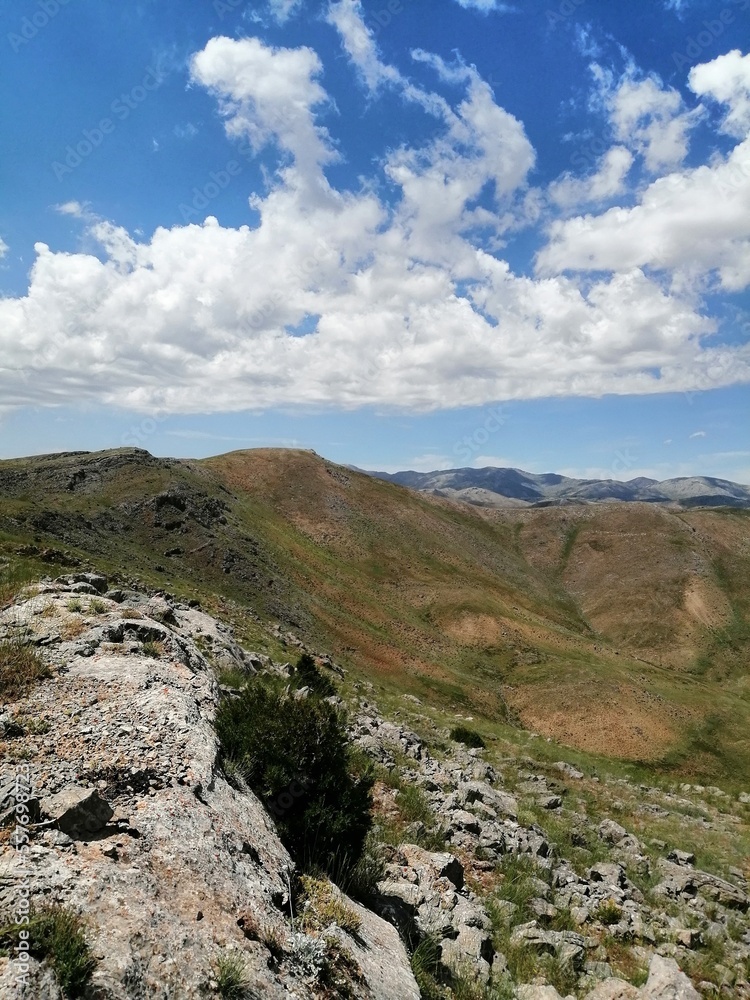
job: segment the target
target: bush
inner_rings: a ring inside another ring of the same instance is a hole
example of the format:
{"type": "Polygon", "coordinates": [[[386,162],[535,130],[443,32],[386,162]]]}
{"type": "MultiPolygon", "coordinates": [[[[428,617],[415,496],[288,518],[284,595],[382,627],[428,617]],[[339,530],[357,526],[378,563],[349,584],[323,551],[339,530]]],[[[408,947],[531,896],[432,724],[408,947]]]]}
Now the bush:
{"type": "Polygon", "coordinates": [[[319,671],[314,659],[310,654],[305,653],[300,656],[295,667],[295,673],[294,677],[298,687],[308,687],[320,697],[330,697],[336,694],[336,690],[332,682],[319,671]]]}
{"type": "Polygon", "coordinates": [[[344,716],[332,706],[316,697],[298,700],[268,686],[261,679],[253,678],[239,696],[223,702],[217,713],[216,724],[223,759],[240,774],[249,787],[261,798],[275,819],[280,837],[298,865],[308,872],[324,871],[341,878],[358,863],[371,822],[370,808],[373,779],[370,771],[357,775],[354,771],[344,716]]]}
{"type": "Polygon", "coordinates": [[[452,729],[450,733],[451,739],[472,748],[485,748],[485,741],[479,733],[464,726],[457,726],[452,729]]]}
{"type": "Polygon", "coordinates": [[[412,972],[419,988],[422,1000],[443,1000],[446,994],[439,984],[440,976],[440,946],[434,937],[428,936],[421,941],[412,953],[410,961],[412,972]]]}
{"type": "Polygon", "coordinates": [[[10,951],[19,943],[21,930],[29,930],[29,951],[36,959],[47,960],[65,997],[75,998],[82,996],[96,965],[85,936],[85,926],[81,917],[69,908],[58,905],[47,905],[32,913],[27,926],[15,924],[0,929],[0,944],[10,951]]]}
{"type": "Polygon", "coordinates": [[[0,641],[0,694],[4,700],[16,699],[25,695],[29,689],[39,681],[51,675],[49,669],[33,645],[18,638],[12,638],[0,641]]]}

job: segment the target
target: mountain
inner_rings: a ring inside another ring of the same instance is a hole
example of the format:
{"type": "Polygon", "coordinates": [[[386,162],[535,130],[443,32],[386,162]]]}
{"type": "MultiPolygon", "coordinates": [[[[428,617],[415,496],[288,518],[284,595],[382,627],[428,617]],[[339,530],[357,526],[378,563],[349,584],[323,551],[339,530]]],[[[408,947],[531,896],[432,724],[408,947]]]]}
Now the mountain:
{"type": "Polygon", "coordinates": [[[684,477],[661,481],[640,477],[624,482],[613,480],[581,480],[554,474],[538,475],[515,469],[487,467],[480,469],[467,468],[422,473],[411,471],[393,473],[369,472],[374,477],[424,492],[429,492],[481,506],[500,507],[524,505],[539,506],[562,503],[591,502],[624,502],[671,503],[682,507],[719,506],[750,508],[750,487],[711,477],[684,477]]]}
{"type": "MultiPolygon", "coordinates": [[[[234,624],[242,641],[269,655],[285,655],[263,624],[274,619],[338,659],[356,682],[394,706],[410,695],[438,713],[473,715],[506,734],[519,724],[588,754],[642,761],[709,782],[750,772],[750,706],[746,694],[750,625],[750,512],[732,507],[688,509],[658,503],[534,505],[491,509],[412,490],[336,465],[310,452],[266,449],[236,452],[201,461],[156,458],[141,449],[121,449],[102,453],[71,453],[0,462],[0,603],[18,581],[88,566],[119,580],[195,601],[234,624]]],[[[485,470],[489,487],[501,478],[531,492],[565,486],[563,476],[527,477],[515,470],[485,470]]]]}

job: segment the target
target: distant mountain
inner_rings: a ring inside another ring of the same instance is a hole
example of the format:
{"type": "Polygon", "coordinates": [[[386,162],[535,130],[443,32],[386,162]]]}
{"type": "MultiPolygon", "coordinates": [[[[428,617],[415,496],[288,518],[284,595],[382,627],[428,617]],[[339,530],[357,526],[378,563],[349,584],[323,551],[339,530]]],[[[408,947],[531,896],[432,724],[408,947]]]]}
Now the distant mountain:
{"type": "Polygon", "coordinates": [[[421,491],[486,507],[548,506],[562,504],[600,502],[640,502],[678,505],[682,507],[723,506],[750,508],[750,487],[719,479],[700,476],[675,478],[663,481],[640,477],[624,482],[616,480],[581,480],[554,474],[533,474],[516,469],[487,467],[482,469],[466,468],[422,473],[413,471],[393,473],[369,472],[374,477],[421,491]]]}

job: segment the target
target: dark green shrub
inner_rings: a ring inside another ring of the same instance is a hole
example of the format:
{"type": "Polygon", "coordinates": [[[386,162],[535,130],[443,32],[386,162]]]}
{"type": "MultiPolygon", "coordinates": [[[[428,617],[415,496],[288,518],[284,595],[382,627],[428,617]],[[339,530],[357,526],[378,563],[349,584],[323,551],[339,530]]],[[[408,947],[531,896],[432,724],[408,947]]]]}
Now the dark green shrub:
{"type": "Polygon", "coordinates": [[[452,729],[450,735],[451,739],[472,748],[484,748],[486,744],[479,733],[464,726],[457,726],[452,729]]]}
{"type": "Polygon", "coordinates": [[[296,663],[294,678],[298,687],[308,687],[320,697],[330,697],[336,694],[336,690],[332,682],[320,672],[313,657],[307,653],[303,653],[296,663]]]}
{"type": "Polygon", "coordinates": [[[243,690],[240,697],[224,701],[217,712],[216,727],[223,756],[262,800],[275,820],[280,837],[299,866],[308,871],[320,870],[341,877],[358,863],[371,822],[370,806],[373,778],[370,772],[355,774],[343,713],[315,696],[298,700],[268,686],[260,679],[253,679],[243,690]]]}

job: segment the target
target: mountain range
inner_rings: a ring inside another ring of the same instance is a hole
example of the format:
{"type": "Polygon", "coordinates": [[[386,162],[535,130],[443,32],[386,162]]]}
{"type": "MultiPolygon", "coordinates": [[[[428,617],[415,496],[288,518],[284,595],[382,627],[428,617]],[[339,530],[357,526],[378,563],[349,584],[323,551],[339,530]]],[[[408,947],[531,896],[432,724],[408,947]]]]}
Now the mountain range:
{"type": "Polygon", "coordinates": [[[611,502],[637,502],[669,504],[681,507],[707,507],[724,506],[750,509],[750,487],[717,478],[702,476],[681,477],[660,481],[642,476],[628,481],[571,478],[556,474],[535,474],[512,468],[485,467],[480,469],[466,468],[427,472],[405,471],[393,473],[369,472],[374,477],[424,492],[485,507],[515,507],[524,506],[541,507],[574,503],[611,502]]]}

